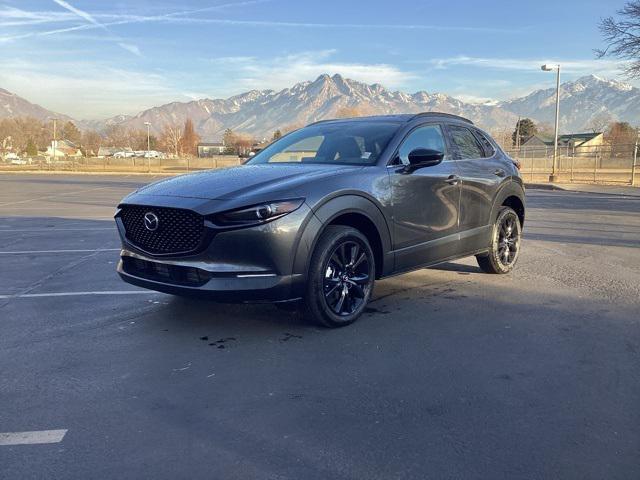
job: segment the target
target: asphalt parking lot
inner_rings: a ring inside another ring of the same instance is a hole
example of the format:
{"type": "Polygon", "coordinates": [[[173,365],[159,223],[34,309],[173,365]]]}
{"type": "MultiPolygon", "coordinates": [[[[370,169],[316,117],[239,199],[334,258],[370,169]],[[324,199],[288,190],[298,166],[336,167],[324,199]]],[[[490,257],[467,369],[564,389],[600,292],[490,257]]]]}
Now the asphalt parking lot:
{"type": "Polygon", "coordinates": [[[220,305],[144,291],[121,282],[115,272],[119,243],[111,216],[120,197],[152,179],[144,176],[0,175],[0,478],[147,478],[294,479],[487,478],[640,479],[640,198],[530,189],[523,250],[517,270],[507,277],[482,274],[472,258],[379,282],[368,314],[353,326],[339,330],[321,330],[271,306],[220,305]],[[38,432],[24,438],[51,440],[16,446],[16,432],[38,432]]]}

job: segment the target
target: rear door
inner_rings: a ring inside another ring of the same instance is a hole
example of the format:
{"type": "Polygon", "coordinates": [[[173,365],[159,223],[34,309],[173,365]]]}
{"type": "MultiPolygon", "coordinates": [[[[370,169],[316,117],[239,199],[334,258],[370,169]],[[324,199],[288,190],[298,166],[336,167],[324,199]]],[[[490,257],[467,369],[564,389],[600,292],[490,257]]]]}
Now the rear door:
{"type": "Polygon", "coordinates": [[[507,173],[504,169],[496,150],[488,139],[478,130],[474,128],[455,124],[448,124],[447,129],[461,177],[460,224],[461,249],[467,252],[474,251],[485,247],[490,236],[491,228],[491,212],[494,200],[502,181],[506,180],[507,173]]]}
{"type": "Polygon", "coordinates": [[[396,271],[405,270],[452,256],[456,251],[460,194],[458,171],[446,141],[442,125],[438,124],[424,124],[411,131],[406,137],[400,146],[393,164],[389,166],[394,222],[394,246],[396,262],[396,271]],[[439,151],[445,154],[444,160],[438,165],[418,169],[409,173],[403,167],[408,164],[408,153],[418,148],[425,148],[439,151]]]}

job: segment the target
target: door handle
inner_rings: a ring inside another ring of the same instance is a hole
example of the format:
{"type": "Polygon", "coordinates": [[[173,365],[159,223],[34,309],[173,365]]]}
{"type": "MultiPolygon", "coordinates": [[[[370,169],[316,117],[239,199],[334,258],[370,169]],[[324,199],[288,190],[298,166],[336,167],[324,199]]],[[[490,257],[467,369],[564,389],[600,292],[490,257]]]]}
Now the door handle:
{"type": "Polygon", "coordinates": [[[456,175],[451,175],[445,180],[447,184],[453,185],[457,185],[460,181],[460,177],[456,175]]]}
{"type": "Polygon", "coordinates": [[[501,169],[496,169],[493,174],[499,177],[505,177],[506,175],[506,174],[505,170],[501,169]]]}

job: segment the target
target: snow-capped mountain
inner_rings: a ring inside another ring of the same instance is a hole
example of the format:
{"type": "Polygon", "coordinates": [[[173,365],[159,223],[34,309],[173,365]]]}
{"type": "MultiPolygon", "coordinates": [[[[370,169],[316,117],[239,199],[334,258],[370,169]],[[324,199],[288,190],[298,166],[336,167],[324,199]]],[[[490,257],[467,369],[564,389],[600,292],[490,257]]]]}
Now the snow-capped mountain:
{"type": "MultiPolygon", "coordinates": [[[[561,84],[560,93],[561,108],[560,125],[560,131],[582,131],[596,129],[609,121],[625,121],[637,126],[640,122],[640,89],[619,81],[603,79],[593,75],[580,78],[575,81],[561,84]]],[[[502,108],[523,117],[528,117],[540,122],[553,123],[555,118],[555,87],[543,90],[538,90],[524,97],[497,104],[502,108]]]]}
{"type": "Polygon", "coordinates": [[[70,120],[70,117],[53,112],[42,107],[36,104],[31,103],[23,98],[0,87],[0,119],[7,118],[11,118],[28,117],[35,118],[42,121],[46,121],[55,118],[62,120],[70,120]]]}
{"type": "MultiPolygon", "coordinates": [[[[103,131],[111,126],[121,125],[127,128],[145,129],[145,122],[150,122],[154,133],[159,133],[165,125],[183,125],[187,117],[191,119],[203,140],[219,140],[227,128],[259,137],[270,137],[274,130],[294,125],[299,126],[318,120],[335,117],[342,109],[356,108],[366,114],[409,113],[427,111],[438,111],[456,114],[469,118],[485,129],[513,128],[518,117],[528,117],[538,122],[553,123],[555,111],[555,88],[536,91],[524,97],[501,102],[468,103],[442,93],[417,92],[412,94],[389,90],[378,84],[370,85],[336,75],[323,74],[314,81],[302,82],[279,91],[267,90],[254,90],[225,99],[204,99],[188,102],[175,102],[145,110],[134,116],[120,115],[104,121],[91,121],[77,122],[79,127],[103,131]]],[[[561,84],[561,132],[573,132],[604,128],[608,122],[616,120],[627,121],[633,125],[640,125],[640,89],[624,83],[592,76],[561,84]]],[[[66,120],[70,118],[48,111],[0,88],[0,118],[30,116],[43,120],[55,117],[66,120]]]]}
{"type": "Polygon", "coordinates": [[[426,111],[440,111],[465,116],[487,128],[516,124],[517,115],[491,105],[479,105],[466,103],[444,94],[436,93],[432,94],[422,91],[412,94],[388,90],[379,84],[370,85],[345,78],[337,74],[332,76],[325,74],[312,81],[303,82],[277,92],[272,90],[255,90],[225,99],[206,99],[184,103],[176,102],[146,110],[122,122],[110,120],[111,124],[118,123],[128,127],[143,128],[145,122],[150,122],[157,133],[165,124],[181,124],[190,117],[199,133],[204,139],[220,139],[225,129],[249,133],[257,137],[269,137],[274,130],[291,125],[302,125],[315,121],[334,117],[341,109],[355,107],[368,114],[407,113],[426,111]]]}

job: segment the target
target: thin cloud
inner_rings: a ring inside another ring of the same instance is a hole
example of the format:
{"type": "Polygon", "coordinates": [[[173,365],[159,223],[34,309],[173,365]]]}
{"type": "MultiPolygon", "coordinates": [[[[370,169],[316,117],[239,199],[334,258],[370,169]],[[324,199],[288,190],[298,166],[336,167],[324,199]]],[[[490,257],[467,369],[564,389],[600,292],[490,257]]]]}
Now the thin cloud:
{"type": "Polygon", "coordinates": [[[435,59],[426,62],[437,69],[445,69],[457,66],[469,66],[496,70],[527,71],[531,72],[539,70],[541,65],[548,63],[553,64],[561,64],[562,70],[568,73],[590,73],[595,72],[613,75],[620,73],[621,62],[617,61],[592,59],[546,59],[542,58],[536,59],[492,58],[482,57],[475,57],[460,55],[454,57],[435,59]]]}
{"type": "Polygon", "coordinates": [[[173,100],[190,100],[182,95],[169,78],[156,72],[128,70],[94,62],[74,61],[62,61],[57,63],[55,69],[50,69],[49,65],[20,59],[6,59],[0,72],[0,85],[19,95],[54,111],[58,111],[79,119],[93,119],[104,118],[123,113],[136,113],[141,110],[173,100]],[[84,75],[73,75],[80,70],[84,75]]]}
{"type": "Polygon", "coordinates": [[[101,28],[104,28],[92,15],[71,5],[67,2],[63,0],[52,0],[57,4],[89,22],[101,28]]]}
{"type": "Polygon", "coordinates": [[[403,87],[416,78],[413,73],[401,70],[392,65],[383,63],[372,64],[335,61],[331,59],[337,52],[332,50],[302,52],[270,58],[240,57],[223,57],[210,60],[216,64],[221,74],[222,81],[226,78],[233,78],[233,88],[242,90],[253,89],[278,89],[290,87],[296,83],[314,79],[320,75],[338,73],[345,77],[371,84],[380,83],[393,88],[403,87]]]}
{"type": "MultiPolygon", "coordinates": [[[[488,27],[446,25],[412,24],[381,24],[359,23],[327,23],[251,20],[242,20],[218,18],[208,18],[194,15],[234,7],[239,7],[268,2],[272,0],[246,0],[246,1],[226,3],[198,9],[181,11],[158,15],[97,14],[90,17],[95,20],[99,18],[109,21],[80,25],[40,32],[33,32],[11,36],[0,37],[0,41],[9,41],[22,39],[34,36],[45,36],[91,29],[139,23],[169,23],[206,24],[268,28],[298,28],[337,29],[341,28],[386,30],[455,32],[520,34],[526,27],[515,29],[488,27]]],[[[65,0],[53,0],[61,5],[68,4],[65,0]]]]}
{"type": "Polygon", "coordinates": [[[248,0],[237,2],[229,2],[202,8],[185,10],[158,15],[106,14],[89,14],[72,6],[64,0],[52,0],[75,15],[63,14],[56,12],[30,12],[10,7],[0,10],[0,20],[5,18],[10,20],[0,22],[0,26],[16,26],[34,24],[68,22],[79,16],[90,23],[44,31],[34,31],[21,34],[9,35],[0,38],[0,42],[7,42],[34,37],[54,35],[71,32],[131,24],[156,22],[161,23],[188,23],[201,21],[199,18],[185,19],[184,16],[198,14],[235,7],[240,7],[269,2],[273,0],[248,0]]]}
{"type": "MultiPolygon", "coordinates": [[[[109,28],[96,20],[92,15],[85,11],[78,9],[64,0],[53,0],[55,3],[88,22],[92,25],[107,32],[110,36],[111,34],[109,28]]],[[[123,41],[119,38],[114,38],[113,41],[119,46],[125,50],[137,56],[142,56],[139,48],[135,45],[130,44],[123,41]]]]}

